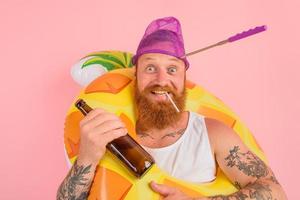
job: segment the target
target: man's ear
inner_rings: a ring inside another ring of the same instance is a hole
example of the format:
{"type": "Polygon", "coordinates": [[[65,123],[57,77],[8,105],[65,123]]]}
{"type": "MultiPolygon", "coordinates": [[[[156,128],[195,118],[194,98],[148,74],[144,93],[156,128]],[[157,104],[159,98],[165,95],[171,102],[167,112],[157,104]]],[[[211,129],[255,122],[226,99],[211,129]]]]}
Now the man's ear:
{"type": "Polygon", "coordinates": [[[136,72],[137,74],[136,70],[136,66],[135,65],[132,67],[135,78],[136,76],[136,72]]]}

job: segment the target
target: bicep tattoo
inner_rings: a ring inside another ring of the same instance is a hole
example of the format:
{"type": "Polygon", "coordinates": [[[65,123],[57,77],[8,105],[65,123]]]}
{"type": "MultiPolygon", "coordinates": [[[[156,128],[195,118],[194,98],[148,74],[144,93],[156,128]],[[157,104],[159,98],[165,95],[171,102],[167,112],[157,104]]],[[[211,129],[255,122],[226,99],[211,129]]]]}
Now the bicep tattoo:
{"type": "MultiPolygon", "coordinates": [[[[229,167],[238,169],[246,175],[251,177],[260,178],[264,178],[276,184],[279,184],[271,170],[267,166],[260,158],[250,151],[245,152],[241,152],[239,146],[234,146],[233,149],[229,150],[229,155],[225,158],[226,164],[229,167]]],[[[234,185],[239,191],[233,194],[228,196],[220,195],[212,197],[210,199],[217,200],[244,200],[248,199],[267,200],[271,200],[275,199],[272,193],[271,186],[267,183],[256,181],[247,185],[243,189],[239,182],[235,181],[234,185]]]]}
{"type": "Polygon", "coordinates": [[[268,168],[264,162],[254,154],[252,152],[248,151],[246,153],[242,153],[240,150],[239,146],[234,146],[234,148],[229,151],[229,155],[224,159],[228,162],[226,163],[228,167],[236,168],[241,171],[248,176],[254,177],[258,178],[265,177],[269,174],[269,172],[268,168]]]}

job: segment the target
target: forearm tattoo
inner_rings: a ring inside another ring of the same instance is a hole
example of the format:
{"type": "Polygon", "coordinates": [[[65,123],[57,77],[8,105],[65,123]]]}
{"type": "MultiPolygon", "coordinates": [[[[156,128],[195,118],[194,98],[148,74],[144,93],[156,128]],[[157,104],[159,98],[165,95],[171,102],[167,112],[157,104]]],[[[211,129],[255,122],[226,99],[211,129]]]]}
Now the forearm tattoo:
{"type": "MultiPolygon", "coordinates": [[[[258,157],[256,155],[249,151],[245,153],[241,152],[239,146],[234,146],[234,148],[229,151],[229,155],[225,158],[228,167],[236,168],[241,171],[248,176],[254,177],[258,179],[263,178],[272,182],[276,184],[279,184],[274,175],[269,169],[265,163],[258,157]]],[[[269,184],[256,181],[249,184],[243,188],[239,182],[235,181],[234,185],[239,191],[231,195],[227,196],[220,195],[210,198],[213,200],[244,200],[248,199],[265,200],[271,200],[275,199],[272,194],[272,191],[269,184]]]]}
{"type": "Polygon", "coordinates": [[[85,177],[85,176],[91,172],[91,166],[93,165],[83,166],[79,166],[76,161],[73,166],[71,170],[61,185],[58,190],[56,199],[59,200],[83,200],[87,199],[92,181],[85,177]]]}
{"type": "Polygon", "coordinates": [[[263,184],[258,182],[254,182],[256,183],[250,184],[243,189],[231,195],[228,196],[220,195],[209,198],[212,200],[245,200],[249,199],[260,200],[276,200],[276,198],[273,198],[272,192],[269,185],[267,184],[263,184]]]}
{"type": "Polygon", "coordinates": [[[240,183],[236,181],[235,181],[234,185],[238,190],[242,189],[242,187],[240,183]]]}

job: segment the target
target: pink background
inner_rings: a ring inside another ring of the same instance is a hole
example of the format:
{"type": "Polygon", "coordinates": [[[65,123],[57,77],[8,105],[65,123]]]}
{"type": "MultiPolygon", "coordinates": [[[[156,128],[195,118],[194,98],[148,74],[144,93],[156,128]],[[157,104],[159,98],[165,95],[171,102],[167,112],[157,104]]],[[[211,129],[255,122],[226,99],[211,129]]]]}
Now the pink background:
{"type": "Polygon", "coordinates": [[[219,97],[236,112],[252,131],[268,156],[271,166],[288,195],[289,199],[299,199],[299,165],[300,141],[299,114],[300,56],[298,49],[300,43],[299,12],[300,5],[298,0],[285,1],[281,0],[229,1],[184,1],[165,0],[145,1],[131,0],[115,2],[90,0],[85,1],[31,0],[1,0],[0,7],[1,77],[0,81],[1,107],[1,154],[0,183],[1,199],[54,199],[58,186],[67,173],[67,166],[64,155],[63,136],[64,120],[66,112],[73,98],[78,94],[80,87],[71,79],[70,68],[81,57],[92,51],[116,49],[134,52],[145,28],[152,19],[165,16],[175,16],[181,20],[185,42],[186,50],[191,51],[219,41],[238,32],[263,24],[268,25],[268,31],[252,37],[190,57],[191,66],[188,72],[190,79],[202,85],[219,97]]]}

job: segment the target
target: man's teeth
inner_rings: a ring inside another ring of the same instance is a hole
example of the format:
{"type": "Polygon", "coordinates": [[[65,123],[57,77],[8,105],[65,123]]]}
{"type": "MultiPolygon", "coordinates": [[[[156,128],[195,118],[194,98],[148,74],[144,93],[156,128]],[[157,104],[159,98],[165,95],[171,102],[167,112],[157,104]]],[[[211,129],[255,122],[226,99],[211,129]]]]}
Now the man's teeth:
{"type": "Polygon", "coordinates": [[[152,91],[153,93],[162,95],[163,94],[167,93],[167,91],[152,91]]]}

